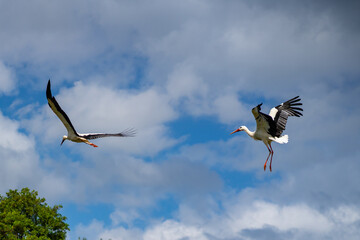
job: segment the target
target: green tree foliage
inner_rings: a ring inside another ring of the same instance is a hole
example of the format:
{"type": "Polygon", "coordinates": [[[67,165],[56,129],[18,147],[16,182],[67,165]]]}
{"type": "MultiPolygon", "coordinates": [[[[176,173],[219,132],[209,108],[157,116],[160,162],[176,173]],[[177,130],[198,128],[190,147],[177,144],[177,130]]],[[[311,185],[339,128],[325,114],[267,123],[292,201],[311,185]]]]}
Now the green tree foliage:
{"type": "Polygon", "coordinates": [[[66,237],[66,231],[69,230],[69,225],[64,221],[67,219],[57,212],[63,207],[60,205],[56,205],[53,207],[48,206],[44,198],[38,198],[38,193],[35,191],[31,191],[27,188],[23,188],[20,192],[17,190],[10,190],[6,195],[8,196],[0,196],[0,239],[15,240],[15,239],[38,240],[64,240],[66,237]]]}

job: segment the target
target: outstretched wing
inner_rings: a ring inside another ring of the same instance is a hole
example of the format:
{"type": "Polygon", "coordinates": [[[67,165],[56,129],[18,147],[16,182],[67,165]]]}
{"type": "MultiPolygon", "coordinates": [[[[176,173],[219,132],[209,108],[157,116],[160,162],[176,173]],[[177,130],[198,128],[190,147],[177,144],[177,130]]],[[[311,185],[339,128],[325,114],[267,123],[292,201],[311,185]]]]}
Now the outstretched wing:
{"type": "Polygon", "coordinates": [[[257,131],[265,131],[270,134],[270,135],[275,137],[276,129],[276,125],[273,119],[268,115],[261,112],[260,113],[262,103],[252,109],[252,112],[255,118],[257,125],[257,131]]]}
{"type": "Polygon", "coordinates": [[[274,121],[276,125],[276,131],[275,135],[276,137],[280,137],[282,133],[285,129],[288,117],[290,116],[294,116],[298,117],[302,116],[301,110],[302,111],[304,110],[303,109],[296,106],[300,106],[303,104],[299,102],[302,100],[297,96],[271,109],[269,115],[274,121]]]}
{"type": "Polygon", "coordinates": [[[120,133],[111,134],[107,133],[95,133],[83,134],[79,134],[79,136],[83,137],[90,140],[93,139],[101,138],[106,137],[134,137],[136,133],[137,132],[133,129],[127,129],[120,133]]]}
{"type": "Polygon", "coordinates": [[[52,96],[51,89],[50,78],[47,85],[46,95],[48,102],[48,104],[52,110],[57,116],[59,118],[66,128],[68,132],[68,135],[78,135],[69,118],[66,114],[61,108],[56,100],[54,96],[52,96]]]}

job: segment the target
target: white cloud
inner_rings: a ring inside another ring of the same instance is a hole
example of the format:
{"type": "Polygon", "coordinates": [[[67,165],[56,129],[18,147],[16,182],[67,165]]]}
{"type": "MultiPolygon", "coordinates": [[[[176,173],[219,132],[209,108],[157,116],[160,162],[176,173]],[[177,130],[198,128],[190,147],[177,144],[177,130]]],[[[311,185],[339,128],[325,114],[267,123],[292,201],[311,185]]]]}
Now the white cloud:
{"type": "Polygon", "coordinates": [[[73,238],[77,238],[80,237],[81,239],[86,236],[87,239],[91,240],[95,240],[101,239],[98,237],[101,232],[104,231],[104,225],[102,222],[95,220],[94,220],[87,226],[82,225],[84,224],[79,224],[74,231],[77,234],[74,234],[73,238]]]}
{"type": "Polygon", "coordinates": [[[34,142],[22,133],[18,132],[19,128],[19,123],[8,118],[2,115],[1,111],[0,114],[0,132],[2,133],[0,136],[0,147],[13,151],[21,152],[22,151],[26,151],[33,148],[34,146],[34,142]]]}
{"type": "Polygon", "coordinates": [[[342,205],[335,209],[331,209],[329,212],[329,215],[333,220],[335,223],[346,224],[351,224],[356,222],[360,220],[360,212],[359,207],[355,206],[352,206],[342,205]]]}
{"type": "Polygon", "coordinates": [[[126,229],[122,227],[111,229],[109,229],[105,227],[103,222],[97,220],[93,220],[88,226],[82,225],[84,224],[79,224],[74,231],[70,233],[71,239],[77,239],[79,236],[81,239],[84,237],[89,240],[97,240],[102,239],[106,240],[110,239],[115,240],[129,240],[127,239],[136,240],[141,240],[141,230],[139,229],[126,229]]]}
{"type": "Polygon", "coordinates": [[[196,98],[200,99],[205,98],[208,91],[207,86],[203,79],[196,75],[195,69],[188,64],[181,64],[180,66],[176,67],[176,69],[170,74],[168,82],[166,88],[168,93],[171,98],[177,100],[182,98],[186,98],[192,105],[191,99],[196,100],[196,98]]]}
{"type": "Polygon", "coordinates": [[[39,195],[51,201],[53,201],[60,196],[66,195],[67,191],[67,188],[63,178],[56,175],[53,171],[45,169],[38,155],[35,150],[35,143],[34,139],[20,132],[19,128],[20,124],[16,121],[10,119],[6,117],[0,112],[0,132],[2,133],[0,136],[0,157],[1,161],[0,176],[0,190],[2,193],[12,189],[26,187],[33,188],[39,191],[39,195]]]}
{"type": "Polygon", "coordinates": [[[81,225],[76,228],[90,229],[86,236],[99,236],[114,239],[122,239],[131,236],[135,239],[142,239],[146,240],[159,239],[165,240],[180,239],[187,239],[191,240],[200,239],[208,240],[215,239],[260,239],[255,233],[263,231],[269,231],[273,233],[267,236],[271,239],[278,239],[285,235],[293,239],[335,239],[343,233],[345,229],[349,231],[346,233],[347,239],[355,239],[359,230],[354,228],[356,223],[359,219],[359,209],[352,206],[342,206],[321,212],[305,204],[282,205],[251,199],[250,203],[239,195],[236,195],[231,198],[224,199],[225,207],[221,212],[216,208],[207,209],[208,214],[202,214],[199,209],[184,207],[180,208],[180,218],[153,222],[143,230],[136,228],[126,228],[114,226],[110,228],[104,228],[102,223],[94,221],[88,226],[81,225]],[[94,223],[96,226],[100,225],[102,227],[93,227],[94,223]],[[95,228],[97,233],[93,234],[95,228]]]}
{"type": "Polygon", "coordinates": [[[225,123],[232,123],[236,120],[243,119],[248,119],[246,110],[242,103],[238,100],[235,92],[227,87],[218,89],[218,93],[211,93],[211,83],[205,79],[197,75],[196,71],[190,63],[183,63],[176,67],[173,72],[169,74],[166,90],[173,105],[182,107],[188,113],[195,116],[210,115],[214,115],[219,117],[220,122],[225,123]]]}
{"type": "MultiPolygon", "coordinates": [[[[170,157],[175,158],[185,159],[189,161],[203,164],[211,168],[216,167],[233,171],[252,171],[261,170],[261,167],[267,156],[268,151],[262,142],[256,142],[251,139],[245,133],[241,133],[232,137],[227,140],[212,141],[208,142],[189,145],[183,144],[177,153],[173,153],[170,157]]],[[[237,126],[225,133],[230,135],[231,131],[235,130],[239,126],[237,126]]]]}
{"type": "Polygon", "coordinates": [[[170,220],[168,220],[146,231],[143,238],[145,240],[172,240],[191,239],[206,240],[207,238],[203,235],[202,230],[194,226],[190,226],[184,225],[178,222],[170,220]]]}
{"type": "MultiPolygon", "coordinates": [[[[135,240],[141,240],[141,231],[136,229],[126,230],[128,229],[122,228],[118,228],[116,229],[106,230],[99,235],[99,237],[103,239],[120,240],[126,240],[130,239],[135,240]]],[[[97,239],[93,239],[95,240],[99,239],[98,237],[97,239]]]]}
{"type": "Polygon", "coordinates": [[[249,119],[249,115],[251,117],[250,113],[249,108],[245,107],[237,98],[236,95],[232,94],[226,94],[215,99],[213,109],[214,107],[214,112],[218,114],[220,122],[227,123],[233,123],[236,121],[240,121],[240,120],[244,121],[249,119]]]}
{"type": "Polygon", "coordinates": [[[27,183],[31,184],[37,181],[39,179],[31,174],[38,169],[38,158],[36,154],[33,150],[34,145],[34,141],[18,131],[19,129],[19,123],[6,117],[0,112],[0,130],[2,134],[0,136],[0,155],[2,167],[0,169],[0,191],[5,192],[8,188],[12,188],[25,185],[27,183]]]}
{"type": "Polygon", "coordinates": [[[110,218],[112,222],[112,225],[117,226],[124,223],[130,226],[132,226],[132,224],[136,219],[140,219],[141,217],[141,215],[134,209],[128,209],[128,208],[123,210],[121,209],[117,209],[112,213],[110,214],[110,218]]]}
{"type": "Polygon", "coordinates": [[[157,200],[166,198],[170,194],[185,199],[195,196],[219,191],[222,187],[222,183],[218,175],[202,165],[194,164],[179,160],[175,161],[167,161],[162,163],[152,162],[147,162],[141,159],[125,156],[111,156],[105,153],[90,152],[83,157],[87,160],[77,165],[65,162],[57,168],[57,174],[64,177],[67,183],[67,191],[72,192],[71,196],[63,196],[69,201],[73,201],[79,203],[89,203],[104,202],[113,204],[118,207],[119,211],[112,215],[113,222],[130,224],[133,220],[139,216],[138,210],[147,209],[156,205],[157,200]]]}
{"type": "Polygon", "coordinates": [[[15,78],[14,74],[10,68],[8,68],[0,59],[0,93],[4,93],[7,94],[11,92],[14,89],[15,85],[15,78]]]}
{"type": "Polygon", "coordinates": [[[320,232],[327,232],[331,230],[332,224],[326,217],[314,209],[312,209],[305,205],[281,206],[270,203],[256,201],[250,205],[245,207],[238,205],[234,207],[230,206],[232,210],[228,212],[230,220],[229,224],[234,232],[245,229],[260,229],[269,226],[277,228],[281,231],[285,231],[293,229],[300,229],[301,231],[320,232]]]}

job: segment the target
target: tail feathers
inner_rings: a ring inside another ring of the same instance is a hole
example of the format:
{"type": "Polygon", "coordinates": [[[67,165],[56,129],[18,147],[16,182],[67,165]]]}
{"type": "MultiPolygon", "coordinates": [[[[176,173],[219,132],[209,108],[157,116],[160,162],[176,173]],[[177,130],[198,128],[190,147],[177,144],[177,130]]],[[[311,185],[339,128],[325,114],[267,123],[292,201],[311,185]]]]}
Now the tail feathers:
{"type": "Polygon", "coordinates": [[[288,138],[289,140],[288,135],[285,135],[278,138],[278,136],[277,138],[276,136],[274,141],[281,144],[288,143],[288,138]]]}

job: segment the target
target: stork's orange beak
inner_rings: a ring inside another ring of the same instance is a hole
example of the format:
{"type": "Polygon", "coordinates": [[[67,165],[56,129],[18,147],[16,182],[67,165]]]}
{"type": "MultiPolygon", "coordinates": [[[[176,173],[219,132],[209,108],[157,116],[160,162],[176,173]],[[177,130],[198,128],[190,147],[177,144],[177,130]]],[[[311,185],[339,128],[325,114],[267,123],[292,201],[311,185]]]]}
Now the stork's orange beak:
{"type": "Polygon", "coordinates": [[[243,130],[237,129],[230,134],[232,134],[238,132],[243,130]]]}

